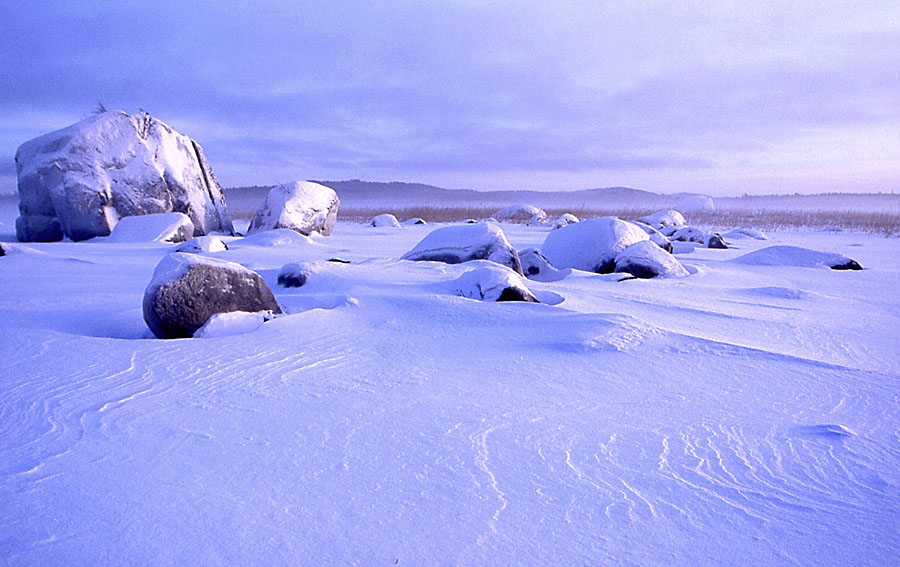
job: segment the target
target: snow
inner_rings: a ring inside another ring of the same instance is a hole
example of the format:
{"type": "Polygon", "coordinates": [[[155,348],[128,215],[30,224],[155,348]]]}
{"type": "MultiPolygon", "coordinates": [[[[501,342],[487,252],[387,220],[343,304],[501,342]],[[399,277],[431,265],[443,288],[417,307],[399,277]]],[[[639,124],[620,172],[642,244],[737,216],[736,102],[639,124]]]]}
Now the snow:
{"type": "Polygon", "coordinates": [[[616,256],[615,272],[627,272],[637,277],[684,277],[689,275],[687,269],[671,254],[652,241],[640,241],[626,248],[616,256]]]}
{"type": "Polygon", "coordinates": [[[253,313],[241,311],[215,314],[209,318],[205,324],[193,334],[193,338],[212,338],[229,336],[249,333],[256,330],[266,321],[272,318],[271,312],[262,311],[253,313]]]}
{"type": "Polygon", "coordinates": [[[572,268],[589,271],[612,271],[612,264],[617,254],[632,244],[650,239],[645,232],[632,223],[612,217],[605,217],[594,219],[589,219],[551,231],[547,236],[541,248],[541,252],[556,269],[572,268]]]}
{"type": "Polygon", "coordinates": [[[671,209],[667,209],[641,217],[639,221],[652,227],[658,229],[673,226],[681,226],[686,225],[686,220],[682,213],[676,210],[671,209]]]}
{"type": "Polygon", "coordinates": [[[778,245],[765,248],[747,254],[734,259],[734,262],[751,265],[772,266],[803,267],[823,267],[830,268],[834,266],[845,265],[853,261],[849,257],[838,253],[824,252],[793,246],[778,245]]]}
{"type": "Polygon", "coordinates": [[[308,181],[296,181],[274,187],[268,192],[264,201],[257,210],[250,224],[249,233],[279,229],[293,230],[305,235],[317,232],[323,235],[329,235],[335,222],[341,202],[333,189],[317,183],[308,181]]]}
{"type": "Polygon", "coordinates": [[[511,269],[487,260],[474,260],[466,264],[476,267],[464,273],[449,286],[453,293],[463,297],[484,301],[495,302],[503,300],[504,295],[509,288],[519,291],[522,296],[534,301],[534,297],[522,277],[511,269]]]}
{"type": "Polygon", "coordinates": [[[218,252],[228,250],[228,248],[221,238],[213,235],[205,235],[207,236],[195,237],[190,239],[179,245],[175,250],[176,252],[197,253],[201,253],[218,252]]]}
{"type": "Polygon", "coordinates": [[[522,272],[521,264],[516,251],[511,245],[500,227],[493,223],[481,222],[470,224],[444,226],[431,231],[411,250],[402,256],[402,259],[414,261],[436,261],[454,264],[479,259],[489,260],[509,267],[520,273],[522,272]]]}
{"type": "MultiPolygon", "coordinates": [[[[0,363],[0,563],[13,565],[130,564],[327,564],[892,565],[900,553],[900,351],[895,340],[900,323],[900,240],[855,233],[770,232],[768,241],[742,240],[738,250],[697,249],[679,258],[693,273],[685,278],[632,280],[577,271],[557,282],[526,282],[533,292],[558,294],[556,305],[471,301],[448,289],[474,265],[398,261],[423,235],[418,230],[381,231],[340,223],[313,247],[243,246],[214,254],[261,273],[287,313],[244,334],[168,341],[150,339],[141,316],[141,298],[156,265],[173,247],[162,243],[20,243],[0,259],[0,305],[4,355],[0,363]],[[732,262],[736,258],[771,245],[831,251],[858,259],[867,270],[846,272],[732,262]],[[303,288],[279,288],[274,281],[284,263],[300,261],[317,268],[303,288]]],[[[516,248],[540,247],[548,229],[512,224],[503,231],[516,248]]]]}
{"type": "Polygon", "coordinates": [[[546,218],[546,212],[539,208],[529,204],[513,204],[505,207],[495,212],[491,217],[497,220],[516,221],[527,221],[533,224],[541,222],[546,218]]]}
{"type": "Polygon", "coordinates": [[[374,216],[370,223],[370,226],[378,228],[400,228],[401,226],[398,220],[393,214],[385,213],[374,216]]]}
{"type": "Polygon", "coordinates": [[[96,237],[99,241],[116,242],[120,243],[127,242],[181,242],[191,238],[194,232],[194,225],[188,216],[182,213],[175,212],[173,213],[160,213],[127,217],[122,218],[115,226],[108,237],[96,237]]]}
{"type": "Polygon", "coordinates": [[[553,228],[556,229],[562,228],[562,227],[579,222],[579,218],[570,213],[563,213],[555,222],[553,228]]]}

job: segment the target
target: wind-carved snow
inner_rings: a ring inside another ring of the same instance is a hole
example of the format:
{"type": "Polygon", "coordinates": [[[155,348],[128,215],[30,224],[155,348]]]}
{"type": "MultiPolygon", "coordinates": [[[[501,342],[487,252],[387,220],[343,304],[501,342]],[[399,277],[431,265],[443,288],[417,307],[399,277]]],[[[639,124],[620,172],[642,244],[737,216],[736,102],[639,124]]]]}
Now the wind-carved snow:
{"type": "MultiPolygon", "coordinates": [[[[173,246],[121,243],[29,244],[0,259],[4,356],[0,364],[0,561],[12,564],[243,563],[404,564],[482,564],[771,565],[891,563],[900,549],[900,396],[896,334],[900,317],[896,287],[900,241],[849,234],[772,233],[767,241],[742,240],[740,251],[698,249],[680,258],[697,270],[690,278],[629,281],[579,271],[553,282],[527,281],[533,291],[566,297],[555,305],[475,302],[446,292],[472,265],[399,261],[423,236],[415,230],[382,231],[338,224],[330,237],[295,246],[239,245],[214,255],[259,271],[287,313],[240,335],[173,341],[148,340],[138,306],[157,263],[173,246]],[[867,270],[855,273],[748,265],[729,260],[772,244],[857,255],[867,270]],[[283,265],[301,261],[310,274],[302,288],[280,288],[274,283],[283,265]]],[[[540,245],[549,229],[511,224],[503,230],[517,250],[540,245]]]]}

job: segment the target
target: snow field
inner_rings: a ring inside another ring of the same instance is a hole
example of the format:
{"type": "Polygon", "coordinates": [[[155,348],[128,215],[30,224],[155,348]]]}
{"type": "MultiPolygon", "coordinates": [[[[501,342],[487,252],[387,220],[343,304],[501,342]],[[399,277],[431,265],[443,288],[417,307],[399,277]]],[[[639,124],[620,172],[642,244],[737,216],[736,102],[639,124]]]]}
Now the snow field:
{"type": "MultiPolygon", "coordinates": [[[[900,383],[898,258],[900,240],[853,233],[773,233],[767,241],[735,240],[730,250],[693,249],[677,256],[692,273],[686,278],[618,282],[622,275],[576,272],[559,282],[526,282],[538,297],[559,296],[558,304],[484,303],[448,294],[448,285],[472,267],[398,260],[438,224],[388,230],[338,223],[330,237],[249,241],[225,238],[231,250],[208,254],[255,269],[265,278],[286,314],[241,335],[166,341],[151,339],[141,316],[141,298],[159,260],[177,244],[99,243],[12,244],[0,263],[0,304],[4,349],[0,372],[0,559],[8,564],[609,564],[632,565],[760,564],[887,565],[900,553],[900,383]],[[734,258],[776,244],[846,254],[867,268],[861,272],[735,263],[734,258]],[[301,289],[276,286],[281,265],[303,261],[312,275],[301,289]]],[[[540,247],[550,228],[502,224],[514,248],[540,247]]]]}

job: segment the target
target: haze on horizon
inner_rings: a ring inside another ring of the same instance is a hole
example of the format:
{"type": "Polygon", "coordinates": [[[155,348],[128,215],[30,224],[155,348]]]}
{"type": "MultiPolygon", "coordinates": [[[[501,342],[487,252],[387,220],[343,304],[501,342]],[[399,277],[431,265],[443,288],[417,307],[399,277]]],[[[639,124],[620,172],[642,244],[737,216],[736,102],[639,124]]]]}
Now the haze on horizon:
{"type": "Polygon", "coordinates": [[[123,5],[119,2],[2,3],[0,17],[0,193],[15,192],[14,152],[23,141],[87,117],[100,102],[109,109],[145,110],[202,144],[223,186],[270,184],[297,179],[352,179],[421,182],[450,188],[563,190],[625,186],[665,193],[688,191],[714,195],[832,192],[891,192],[900,189],[900,5],[894,2],[734,2],[644,3],[416,2],[394,0],[387,2],[214,2],[123,5]]]}

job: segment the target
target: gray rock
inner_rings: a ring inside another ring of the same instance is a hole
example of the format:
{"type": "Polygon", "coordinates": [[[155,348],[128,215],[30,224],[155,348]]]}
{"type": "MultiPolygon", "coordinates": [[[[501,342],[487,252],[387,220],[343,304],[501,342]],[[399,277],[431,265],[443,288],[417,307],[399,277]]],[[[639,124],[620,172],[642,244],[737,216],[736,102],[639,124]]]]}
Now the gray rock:
{"type": "Polygon", "coordinates": [[[98,236],[107,236],[120,218],[154,213],[181,212],[190,218],[194,226],[194,237],[214,231],[233,234],[233,228],[219,184],[199,144],[145,113],[131,116],[121,111],[111,111],[90,117],[66,128],[35,138],[21,145],[16,154],[20,216],[15,224],[19,241],[54,241],[67,237],[77,241],[98,236]]]}
{"type": "Polygon", "coordinates": [[[277,186],[270,190],[264,202],[255,213],[248,230],[248,234],[269,230],[290,229],[306,236],[315,231],[326,236],[330,234],[335,224],[341,201],[334,190],[321,184],[308,181],[298,181],[277,186]]]}
{"type": "Polygon", "coordinates": [[[151,331],[159,338],[190,338],[213,314],[240,311],[252,312],[269,311],[282,313],[270,289],[258,274],[238,264],[195,254],[173,253],[163,258],[158,265],[143,297],[143,311],[144,319],[151,331]]]}
{"type": "Polygon", "coordinates": [[[441,227],[432,231],[410,251],[403,255],[402,259],[416,261],[436,261],[453,264],[482,259],[491,261],[508,267],[521,275],[523,274],[521,262],[516,251],[509,243],[500,227],[494,223],[479,223],[441,227]]]}

